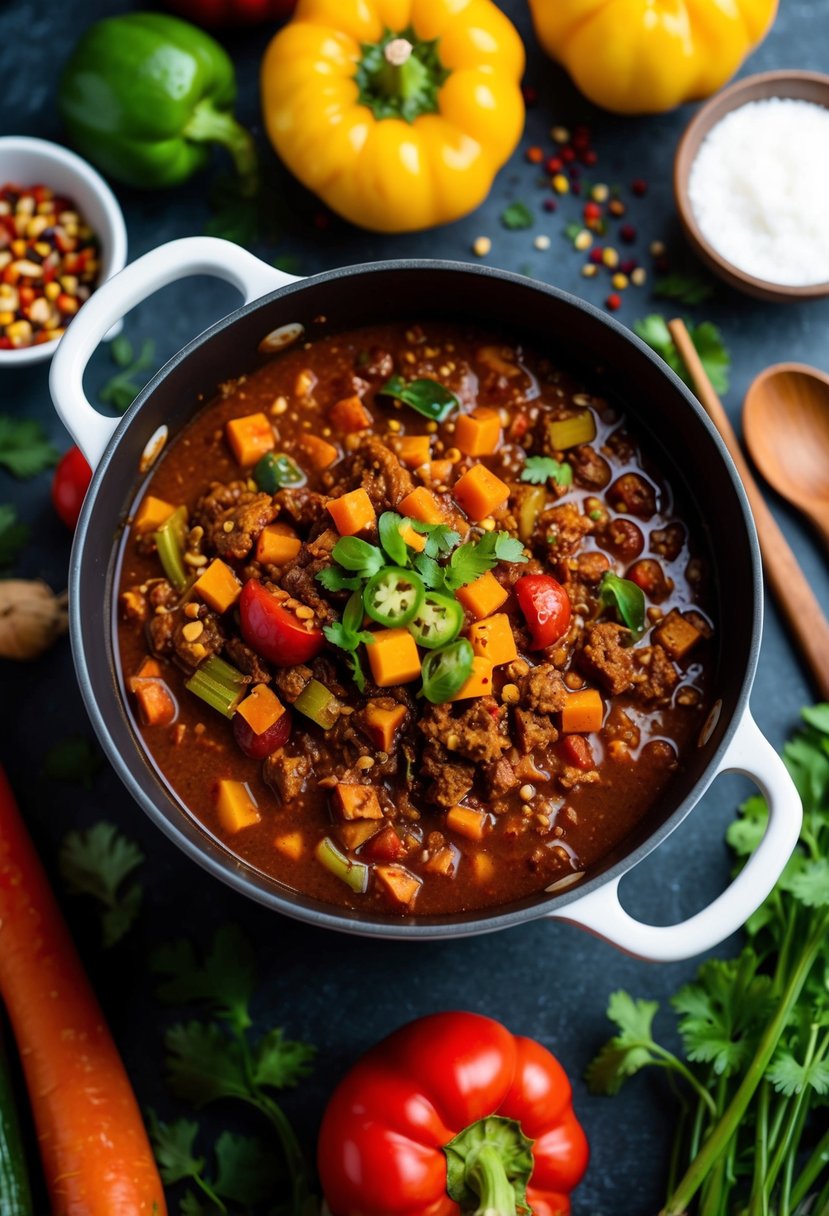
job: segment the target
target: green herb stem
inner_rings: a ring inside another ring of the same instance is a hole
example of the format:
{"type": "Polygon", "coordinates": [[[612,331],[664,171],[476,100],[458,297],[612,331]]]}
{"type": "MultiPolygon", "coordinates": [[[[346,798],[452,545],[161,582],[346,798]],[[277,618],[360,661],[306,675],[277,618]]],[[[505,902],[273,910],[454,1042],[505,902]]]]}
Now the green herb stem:
{"type": "Polygon", "coordinates": [[[467,1181],[480,1198],[480,1203],[473,1216],[515,1216],[516,1208],[515,1192],[509,1181],[499,1150],[493,1145],[483,1144],[467,1173],[467,1181]]]}
{"type": "MultiPolygon", "coordinates": [[[[801,1112],[808,1098],[810,1087],[805,1081],[788,1107],[786,1125],[770,1164],[765,1181],[766,1192],[771,1197],[777,1179],[795,1140],[794,1136],[800,1122],[801,1112]]],[[[803,1067],[808,1069],[814,1060],[818,1034],[818,1025],[811,1025],[810,1036],[803,1067]]]]}
{"type": "MultiPolygon", "coordinates": [[[[791,1193],[790,1207],[792,1211],[796,1211],[808,1194],[825,1167],[829,1165],[829,1129],[827,1129],[806,1163],[791,1193]]],[[[815,1208],[815,1213],[821,1209],[815,1208]]]]}
{"type": "Polygon", "coordinates": [[[663,1216],[684,1216],[692,1200],[715,1163],[727,1148],[739,1125],[761,1081],[819,952],[829,925],[829,916],[825,913],[816,920],[815,929],[806,944],[777,1007],[777,1011],[765,1030],[752,1060],[727,1109],[705,1142],[666,1204],[663,1216]]]}
{"type": "Polygon", "coordinates": [[[214,1189],[201,1174],[192,1174],[191,1179],[199,1188],[223,1216],[227,1216],[228,1209],[214,1189]]]}
{"type": "Polygon", "coordinates": [[[755,1130],[755,1154],[752,1189],[752,1202],[748,1216],[769,1216],[768,1194],[764,1184],[768,1166],[768,1121],[770,1098],[770,1083],[764,1080],[759,1089],[758,1107],[755,1130]]]}
{"type": "Polygon", "coordinates": [[[259,1088],[253,1085],[250,1096],[246,1100],[260,1111],[268,1120],[275,1131],[283,1151],[291,1179],[292,1201],[292,1216],[306,1216],[309,1211],[315,1210],[315,1201],[309,1185],[306,1162],[300,1146],[290,1122],[280,1106],[259,1088]]]}

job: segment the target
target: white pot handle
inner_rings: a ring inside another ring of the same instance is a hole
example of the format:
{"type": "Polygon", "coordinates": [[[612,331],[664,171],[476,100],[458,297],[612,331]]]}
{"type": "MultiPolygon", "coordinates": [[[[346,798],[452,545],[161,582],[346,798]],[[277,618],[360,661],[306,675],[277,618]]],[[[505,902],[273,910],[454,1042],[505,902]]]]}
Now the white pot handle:
{"type": "Polygon", "coordinates": [[[793,782],[780,757],[762,735],[747,708],[715,776],[727,772],[739,772],[755,782],[769,805],[768,829],[754,854],[726,890],[701,912],[678,924],[663,927],[644,924],[629,915],[621,905],[617,892],[623,874],[549,916],[584,928],[635,957],[654,962],[669,962],[687,959],[714,947],[740,928],[772,890],[796,844],[802,820],[802,805],[793,782]]]}
{"type": "Polygon", "coordinates": [[[293,276],[268,265],[234,243],[212,237],[200,236],[179,239],[165,244],[143,255],[97,289],[83,306],[59,343],[51,365],[50,392],[57,412],[91,466],[95,468],[120,420],[100,414],[87,399],[83,387],[83,375],[91,355],[113,324],[139,303],[162,287],[189,275],[209,274],[225,280],[239,289],[246,303],[297,280],[293,276]]]}

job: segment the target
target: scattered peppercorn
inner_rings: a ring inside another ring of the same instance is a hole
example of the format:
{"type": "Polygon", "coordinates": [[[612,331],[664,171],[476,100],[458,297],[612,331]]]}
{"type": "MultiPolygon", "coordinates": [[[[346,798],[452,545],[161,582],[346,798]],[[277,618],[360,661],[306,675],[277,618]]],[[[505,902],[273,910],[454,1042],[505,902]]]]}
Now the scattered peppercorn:
{"type": "Polygon", "coordinates": [[[541,234],[534,238],[534,246],[537,250],[544,251],[549,250],[551,243],[549,236],[541,234]]]}
{"type": "Polygon", "coordinates": [[[56,340],[98,283],[100,267],[97,237],[69,199],[40,184],[26,188],[9,182],[0,189],[0,349],[18,349],[56,340]]]}
{"type": "Polygon", "coordinates": [[[569,143],[570,139],[570,133],[568,129],[559,125],[553,127],[550,132],[551,137],[556,143],[563,144],[569,143]]]}
{"type": "Polygon", "coordinates": [[[608,209],[611,215],[618,218],[624,215],[626,211],[624,203],[618,198],[612,198],[608,205],[608,209]]]}
{"type": "Polygon", "coordinates": [[[647,279],[647,274],[644,268],[638,267],[631,272],[631,282],[636,286],[643,286],[647,279]]]}
{"type": "Polygon", "coordinates": [[[544,210],[548,212],[555,212],[558,206],[556,198],[549,197],[544,200],[542,205],[544,210]]]}
{"type": "Polygon", "coordinates": [[[635,179],[631,184],[631,190],[634,195],[638,197],[644,196],[647,192],[648,187],[647,182],[643,179],[635,179]]]}
{"type": "Polygon", "coordinates": [[[526,151],[525,155],[528,162],[532,164],[538,164],[542,163],[544,156],[543,150],[537,146],[531,146],[526,151]]]}
{"type": "Polygon", "coordinates": [[[545,164],[545,171],[552,176],[562,171],[563,169],[563,162],[557,157],[549,157],[545,164]]]}
{"type": "Polygon", "coordinates": [[[552,185],[558,194],[567,194],[570,188],[570,183],[567,177],[562,174],[557,174],[552,179],[552,185]]]}
{"type": "Polygon", "coordinates": [[[472,250],[475,255],[479,257],[485,256],[491,251],[492,245],[491,239],[485,236],[479,236],[473,241],[472,250]]]}
{"type": "Polygon", "coordinates": [[[607,308],[611,311],[616,311],[621,307],[622,301],[620,296],[615,293],[611,293],[607,298],[605,302],[607,308]]]}
{"type": "Polygon", "coordinates": [[[636,230],[632,224],[622,224],[619,229],[619,236],[622,241],[629,244],[634,242],[636,238],[636,230]]]}
{"type": "Polygon", "coordinates": [[[602,252],[601,262],[607,267],[614,270],[618,267],[619,261],[619,256],[617,251],[611,247],[606,247],[602,252]]]}
{"type": "Polygon", "coordinates": [[[629,284],[629,280],[627,275],[618,271],[612,276],[611,283],[614,289],[618,291],[625,290],[629,284]]]}

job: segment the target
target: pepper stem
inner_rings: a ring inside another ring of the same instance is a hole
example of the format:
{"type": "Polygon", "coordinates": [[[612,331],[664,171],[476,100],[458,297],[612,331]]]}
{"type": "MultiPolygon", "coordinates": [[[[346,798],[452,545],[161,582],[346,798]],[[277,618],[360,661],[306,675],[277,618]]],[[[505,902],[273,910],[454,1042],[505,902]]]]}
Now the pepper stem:
{"type": "Polygon", "coordinates": [[[244,197],[252,197],[258,189],[258,157],[253,139],[249,131],[229,112],[216,109],[210,100],[205,99],[197,105],[183,133],[186,138],[195,142],[215,142],[225,147],[231,155],[241,183],[241,192],[244,197]]]}
{"type": "Polygon", "coordinates": [[[480,1196],[480,1203],[473,1216],[516,1216],[516,1200],[513,1188],[507,1177],[505,1166],[499,1150],[490,1144],[484,1144],[468,1170],[466,1178],[468,1185],[480,1196]]]}
{"type": "Polygon", "coordinates": [[[411,27],[400,31],[387,30],[379,41],[363,45],[355,77],[359,90],[359,102],[371,109],[376,119],[396,118],[411,122],[422,114],[437,112],[439,92],[449,73],[440,60],[437,40],[423,41],[411,27]]]}
{"type": "Polygon", "coordinates": [[[470,1125],[443,1148],[447,1159],[447,1193],[458,1205],[463,1216],[516,1216],[530,1212],[526,1200],[526,1187],[533,1171],[532,1141],[524,1135],[517,1121],[497,1116],[489,1116],[470,1125]]]}

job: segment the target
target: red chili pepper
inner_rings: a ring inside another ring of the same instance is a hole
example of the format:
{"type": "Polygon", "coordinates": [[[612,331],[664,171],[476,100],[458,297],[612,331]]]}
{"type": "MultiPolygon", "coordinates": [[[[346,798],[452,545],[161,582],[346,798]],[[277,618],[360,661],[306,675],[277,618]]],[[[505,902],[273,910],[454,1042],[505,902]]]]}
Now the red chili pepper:
{"type": "Polygon", "coordinates": [[[310,628],[256,579],[250,579],[243,587],[239,601],[241,631],[245,640],[261,657],[278,666],[291,666],[306,662],[317,655],[324,645],[324,635],[318,627],[310,628]]]}
{"type": "Polygon", "coordinates": [[[55,470],[51,488],[51,494],[53,505],[58,515],[67,527],[73,531],[76,527],[86,493],[92,477],[91,468],[78,447],[72,447],[61,458],[55,470]]]}
{"type": "Polygon", "coordinates": [[[212,28],[248,25],[282,19],[289,16],[295,8],[296,0],[167,0],[167,6],[175,12],[199,25],[212,28]]]}
{"type": "Polygon", "coordinates": [[[544,648],[558,641],[567,631],[571,617],[571,607],[569,597],[561,584],[550,575],[524,575],[515,582],[514,590],[532,637],[532,645],[534,649],[544,648]]]}
{"type": "Polygon", "coordinates": [[[570,1211],[569,1194],[582,1178],[588,1162],[588,1143],[572,1108],[572,1089],[563,1068],[547,1049],[531,1039],[511,1035],[500,1023],[473,1013],[449,1012],[428,1016],[401,1028],[363,1057],[336,1088],[323,1119],[318,1146],[318,1167],[326,1199],[333,1216],[462,1216],[478,1211],[498,1216],[514,1216],[532,1211],[536,1216],[566,1216],[570,1211]]]}

